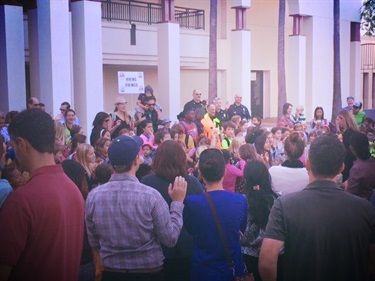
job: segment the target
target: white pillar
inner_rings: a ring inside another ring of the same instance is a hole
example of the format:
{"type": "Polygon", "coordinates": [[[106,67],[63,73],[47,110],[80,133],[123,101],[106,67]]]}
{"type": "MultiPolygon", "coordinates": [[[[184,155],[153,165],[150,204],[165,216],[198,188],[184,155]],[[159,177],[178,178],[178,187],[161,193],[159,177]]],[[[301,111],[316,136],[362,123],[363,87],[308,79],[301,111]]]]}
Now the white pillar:
{"type": "Polygon", "coordinates": [[[25,109],[26,103],[25,67],[24,34],[23,9],[24,8],[17,6],[4,5],[0,7],[0,110],[6,112],[13,110],[20,110],[25,109]]]}
{"type": "Polygon", "coordinates": [[[71,92],[71,76],[70,29],[69,0],[37,0],[37,6],[38,28],[39,66],[40,88],[40,101],[46,104],[47,112],[53,112],[54,117],[59,111],[59,105],[64,101],[71,102],[72,93],[71,92]]]}
{"type": "Polygon", "coordinates": [[[91,131],[94,118],[99,111],[103,111],[103,81],[102,48],[101,8],[101,2],[85,1],[71,2],[72,20],[72,36],[74,87],[74,101],[75,109],[80,120],[80,124],[83,128],[86,134],[89,135],[91,131]]]}
{"type": "Polygon", "coordinates": [[[161,105],[163,109],[163,116],[168,117],[174,120],[181,110],[180,105],[180,91],[181,93],[180,84],[180,36],[179,25],[176,23],[167,22],[158,24],[157,32],[158,56],[158,86],[159,92],[157,93],[158,101],[161,105]]]}
{"type": "MultiPolygon", "coordinates": [[[[250,58],[251,50],[251,32],[248,30],[232,30],[231,35],[231,69],[232,93],[229,93],[232,95],[232,102],[236,94],[242,95],[242,104],[246,106],[250,112],[251,108],[251,56],[250,58]]],[[[228,100],[231,100],[229,97],[228,100]]]]}
{"type": "MultiPolygon", "coordinates": [[[[28,35],[29,47],[29,56],[30,78],[30,88],[31,96],[40,99],[40,73],[39,60],[38,27],[38,22],[37,9],[33,9],[28,11],[28,31],[29,37],[28,35]]],[[[47,112],[52,111],[52,108],[49,108],[47,112]]]]}
{"type": "Polygon", "coordinates": [[[287,87],[288,99],[287,101],[291,103],[295,107],[302,105],[306,110],[306,99],[305,101],[306,93],[306,36],[296,35],[288,37],[288,43],[289,45],[287,57],[288,65],[287,87]]]}

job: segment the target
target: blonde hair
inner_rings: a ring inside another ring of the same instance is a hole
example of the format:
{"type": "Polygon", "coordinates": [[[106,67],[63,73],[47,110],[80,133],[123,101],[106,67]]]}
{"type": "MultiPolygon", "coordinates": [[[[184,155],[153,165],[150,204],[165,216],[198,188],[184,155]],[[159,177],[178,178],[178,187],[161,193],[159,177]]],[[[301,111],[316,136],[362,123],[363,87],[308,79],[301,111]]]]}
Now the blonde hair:
{"type": "Polygon", "coordinates": [[[337,130],[343,133],[344,132],[349,128],[353,129],[355,131],[359,132],[359,128],[357,124],[351,111],[346,110],[342,110],[338,112],[337,117],[341,117],[345,121],[340,128],[340,126],[336,126],[338,127],[337,130]]]}
{"type": "Polygon", "coordinates": [[[244,136],[240,135],[234,137],[231,144],[229,148],[229,152],[232,153],[237,153],[235,154],[240,155],[239,152],[240,147],[244,144],[246,143],[245,140],[244,136]]]}
{"type": "Polygon", "coordinates": [[[66,128],[64,124],[57,121],[55,121],[55,140],[59,142],[64,145],[65,145],[66,137],[66,128]]]}
{"type": "Polygon", "coordinates": [[[89,163],[87,160],[87,155],[89,151],[91,148],[94,149],[93,146],[90,145],[86,143],[82,143],[80,144],[79,144],[76,150],[77,162],[81,164],[85,170],[89,177],[91,177],[92,174],[95,169],[95,167],[94,163],[89,163]]]}

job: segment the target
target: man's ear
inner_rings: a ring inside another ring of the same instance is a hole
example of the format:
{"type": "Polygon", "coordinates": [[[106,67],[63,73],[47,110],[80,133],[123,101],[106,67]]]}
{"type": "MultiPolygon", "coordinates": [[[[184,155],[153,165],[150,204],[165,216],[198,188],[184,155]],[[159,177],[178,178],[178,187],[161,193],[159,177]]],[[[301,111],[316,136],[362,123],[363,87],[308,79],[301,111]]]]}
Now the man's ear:
{"type": "Polygon", "coordinates": [[[339,173],[340,175],[342,173],[345,168],[345,164],[343,163],[340,168],[339,173]]]}
{"type": "Polygon", "coordinates": [[[311,165],[309,160],[307,157],[306,162],[306,167],[307,171],[309,171],[310,173],[311,169],[311,165]]]}

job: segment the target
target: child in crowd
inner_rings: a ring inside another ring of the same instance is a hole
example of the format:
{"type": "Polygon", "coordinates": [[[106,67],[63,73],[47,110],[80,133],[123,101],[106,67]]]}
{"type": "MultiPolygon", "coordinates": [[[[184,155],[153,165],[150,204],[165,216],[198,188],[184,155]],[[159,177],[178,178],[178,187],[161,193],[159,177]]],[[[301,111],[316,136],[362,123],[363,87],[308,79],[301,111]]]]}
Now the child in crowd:
{"type": "Polygon", "coordinates": [[[24,185],[26,183],[24,177],[23,177],[21,172],[15,167],[9,166],[11,167],[6,167],[1,173],[1,178],[8,181],[14,191],[15,190],[19,187],[24,185]]]}
{"type": "Polygon", "coordinates": [[[122,135],[130,136],[131,137],[135,135],[135,133],[133,129],[128,128],[124,128],[119,131],[119,136],[122,135]]]}
{"type": "Polygon", "coordinates": [[[223,181],[223,186],[224,190],[231,192],[235,192],[235,186],[237,177],[242,177],[243,175],[243,170],[245,166],[246,162],[245,161],[241,161],[238,167],[230,163],[231,158],[230,154],[227,150],[223,149],[222,151],[226,165],[225,166],[225,171],[223,181]]]}
{"type": "Polygon", "coordinates": [[[285,140],[289,137],[290,133],[290,129],[285,127],[282,127],[282,141],[285,142],[285,140]]]}
{"type": "Polygon", "coordinates": [[[240,156],[239,150],[242,145],[245,144],[245,138],[242,136],[236,136],[232,141],[232,142],[229,148],[229,152],[231,156],[232,164],[236,165],[241,159],[240,156]]]}
{"type": "Polygon", "coordinates": [[[235,125],[235,129],[239,128],[241,119],[241,116],[237,115],[236,115],[232,116],[232,117],[230,121],[232,121],[235,125]]]}
{"type": "Polygon", "coordinates": [[[140,125],[141,131],[142,129],[142,135],[141,133],[140,138],[142,138],[144,144],[149,144],[152,148],[154,144],[153,126],[152,122],[147,120],[144,120],[140,125]]]}
{"type": "Polygon", "coordinates": [[[252,127],[260,127],[262,122],[262,119],[258,116],[253,116],[251,119],[252,127]]]}
{"type": "Polygon", "coordinates": [[[162,128],[163,129],[159,129],[154,135],[154,144],[155,150],[163,141],[171,139],[171,137],[170,133],[162,128]]]}
{"type": "MultiPolygon", "coordinates": [[[[144,114],[147,109],[148,111],[148,106],[147,108],[146,103],[147,98],[152,97],[154,96],[153,91],[154,93],[152,86],[148,85],[145,88],[145,93],[140,93],[137,100],[135,108],[136,114],[139,113],[144,114]]],[[[159,104],[155,104],[155,109],[160,112],[162,111],[162,110],[159,104]]]]}
{"type": "Polygon", "coordinates": [[[55,141],[54,148],[54,159],[56,164],[60,164],[65,160],[64,153],[65,147],[60,143],[62,142],[55,141]]]}
{"type": "Polygon", "coordinates": [[[151,165],[152,163],[152,157],[153,147],[149,144],[147,143],[142,145],[142,150],[143,154],[144,164],[151,165]]]}
{"type": "Polygon", "coordinates": [[[222,124],[223,130],[223,135],[224,135],[221,143],[222,147],[222,149],[228,150],[232,142],[234,135],[234,131],[236,127],[235,123],[231,122],[233,121],[227,121],[229,122],[225,122],[222,124]]]}
{"type": "Polygon", "coordinates": [[[272,133],[274,138],[273,146],[274,148],[274,161],[277,163],[281,163],[285,161],[285,157],[284,155],[285,153],[284,148],[284,144],[282,140],[282,127],[273,127],[271,130],[272,133]]]}
{"type": "Polygon", "coordinates": [[[294,123],[299,122],[303,124],[307,123],[306,122],[306,118],[304,112],[304,107],[301,105],[297,106],[296,109],[295,116],[293,116],[291,117],[295,119],[293,121],[294,123]]]}
{"type": "Polygon", "coordinates": [[[98,185],[101,185],[108,182],[110,179],[114,171],[113,170],[112,166],[108,164],[102,163],[97,166],[95,170],[96,180],[98,185]]]}

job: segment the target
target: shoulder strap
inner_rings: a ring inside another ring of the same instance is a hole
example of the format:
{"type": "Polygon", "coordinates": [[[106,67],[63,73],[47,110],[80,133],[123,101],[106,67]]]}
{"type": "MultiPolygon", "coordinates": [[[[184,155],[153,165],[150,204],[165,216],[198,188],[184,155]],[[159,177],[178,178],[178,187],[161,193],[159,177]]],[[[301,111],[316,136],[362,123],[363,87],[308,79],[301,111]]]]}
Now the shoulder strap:
{"type": "Polygon", "coordinates": [[[229,249],[225,239],[221,224],[220,223],[217,212],[211,197],[210,196],[208,192],[204,192],[204,194],[208,202],[210,208],[216,225],[220,238],[226,257],[226,258],[228,261],[231,269],[234,271],[234,263],[232,257],[231,257],[229,249]]]}

